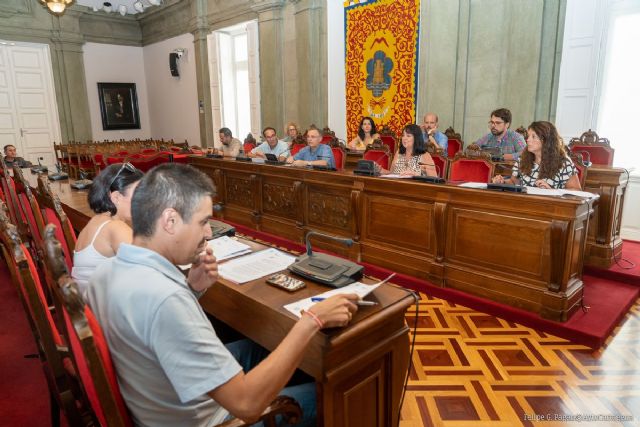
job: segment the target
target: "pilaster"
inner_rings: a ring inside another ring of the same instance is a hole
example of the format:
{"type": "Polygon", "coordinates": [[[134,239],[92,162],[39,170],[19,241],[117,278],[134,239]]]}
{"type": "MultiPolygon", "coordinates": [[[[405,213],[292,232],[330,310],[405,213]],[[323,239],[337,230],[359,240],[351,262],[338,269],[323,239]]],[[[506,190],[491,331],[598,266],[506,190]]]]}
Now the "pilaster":
{"type": "Polygon", "coordinates": [[[283,67],[284,59],[284,35],[282,9],[284,5],[284,0],[255,0],[251,7],[258,15],[260,78],[260,99],[262,100],[261,121],[262,126],[272,126],[280,130],[285,124],[284,109],[285,102],[284,95],[284,71],[283,67]]]}
{"type": "Polygon", "coordinates": [[[196,79],[199,108],[200,145],[203,147],[213,147],[214,143],[213,123],[211,97],[207,36],[210,32],[210,29],[207,18],[208,10],[208,4],[207,0],[193,0],[191,5],[192,11],[192,17],[189,24],[190,30],[194,37],[194,51],[196,63],[196,79]]]}

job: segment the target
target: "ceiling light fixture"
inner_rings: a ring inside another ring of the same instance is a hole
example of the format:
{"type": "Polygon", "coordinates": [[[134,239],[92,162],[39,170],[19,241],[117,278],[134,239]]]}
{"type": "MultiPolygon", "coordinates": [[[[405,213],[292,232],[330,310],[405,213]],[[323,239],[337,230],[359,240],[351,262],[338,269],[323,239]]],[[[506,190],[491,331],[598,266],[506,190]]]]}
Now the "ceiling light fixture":
{"type": "Polygon", "coordinates": [[[65,11],[66,7],[71,5],[74,0],[40,0],[43,4],[47,6],[48,10],[52,13],[56,15],[61,15],[65,11]]]}
{"type": "Polygon", "coordinates": [[[133,4],[133,7],[137,12],[142,13],[144,12],[144,7],[143,3],[139,0],[133,4]]]}
{"type": "Polygon", "coordinates": [[[158,6],[162,3],[162,0],[147,0],[151,5],[158,6]]]}
{"type": "Polygon", "coordinates": [[[112,10],[112,6],[110,2],[104,2],[103,5],[103,9],[106,13],[110,13],[112,10]]]}

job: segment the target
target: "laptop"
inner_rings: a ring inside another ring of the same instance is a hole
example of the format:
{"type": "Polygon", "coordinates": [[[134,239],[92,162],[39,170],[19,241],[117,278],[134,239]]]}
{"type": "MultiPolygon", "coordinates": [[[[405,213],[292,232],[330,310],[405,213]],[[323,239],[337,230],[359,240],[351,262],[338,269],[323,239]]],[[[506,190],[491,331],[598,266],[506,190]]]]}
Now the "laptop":
{"type": "Polygon", "coordinates": [[[284,165],[285,163],[284,161],[280,161],[274,154],[266,153],[265,154],[266,159],[265,163],[271,165],[284,165]]]}

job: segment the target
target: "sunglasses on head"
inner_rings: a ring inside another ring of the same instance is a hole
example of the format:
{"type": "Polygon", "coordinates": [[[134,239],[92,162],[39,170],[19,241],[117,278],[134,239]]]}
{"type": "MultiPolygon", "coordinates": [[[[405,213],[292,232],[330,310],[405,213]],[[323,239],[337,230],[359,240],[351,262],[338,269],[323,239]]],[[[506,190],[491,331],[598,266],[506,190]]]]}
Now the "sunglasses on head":
{"type": "Polygon", "coordinates": [[[137,171],[137,169],[131,163],[127,162],[123,163],[122,164],[118,171],[113,177],[110,182],[108,188],[112,188],[111,187],[117,178],[121,173],[125,169],[133,173],[137,171]]]}

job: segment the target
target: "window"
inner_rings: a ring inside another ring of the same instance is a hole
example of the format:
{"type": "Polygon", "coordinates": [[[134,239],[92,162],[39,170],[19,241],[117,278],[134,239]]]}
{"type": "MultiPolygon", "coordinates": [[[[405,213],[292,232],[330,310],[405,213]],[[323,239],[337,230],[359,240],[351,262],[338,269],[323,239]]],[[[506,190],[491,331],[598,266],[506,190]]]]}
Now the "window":
{"type": "Polygon", "coordinates": [[[614,160],[614,166],[629,168],[631,167],[640,168],[640,151],[636,140],[638,113],[638,99],[640,99],[640,79],[637,74],[640,69],[640,56],[636,53],[640,42],[640,4],[636,2],[630,2],[621,1],[617,7],[612,9],[609,25],[605,58],[602,91],[600,95],[600,107],[598,117],[598,134],[609,139],[615,151],[614,160]]]}
{"type": "Polygon", "coordinates": [[[218,142],[217,130],[222,127],[228,127],[236,138],[242,140],[250,133],[259,135],[260,123],[260,111],[258,71],[257,38],[257,21],[250,21],[216,31],[208,38],[209,46],[211,86],[214,131],[214,139],[218,142]]]}

